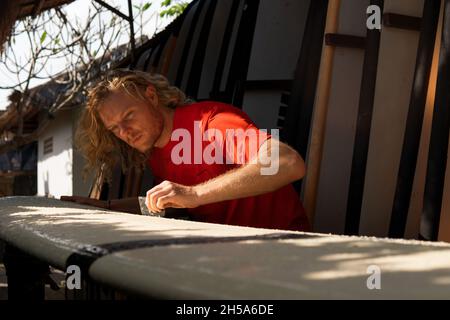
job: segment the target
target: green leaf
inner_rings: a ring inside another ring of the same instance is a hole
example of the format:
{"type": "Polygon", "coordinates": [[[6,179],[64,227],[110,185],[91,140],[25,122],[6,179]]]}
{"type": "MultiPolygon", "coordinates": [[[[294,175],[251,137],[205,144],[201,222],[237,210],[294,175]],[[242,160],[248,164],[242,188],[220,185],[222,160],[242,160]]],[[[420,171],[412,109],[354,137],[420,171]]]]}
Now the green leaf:
{"type": "Polygon", "coordinates": [[[40,42],[42,45],[45,40],[47,35],[47,33],[45,30],[44,32],[41,36],[40,38],[40,42]]]}
{"type": "Polygon", "coordinates": [[[186,2],[180,2],[182,3],[177,3],[172,5],[172,6],[167,9],[160,12],[160,17],[166,17],[164,16],[171,17],[176,17],[180,15],[186,8],[188,5],[188,3],[186,2]]]}
{"type": "Polygon", "coordinates": [[[55,44],[58,45],[59,45],[60,41],[59,37],[58,39],[57,37],[54,41],[55,44]]]}
{"type": "Polygon", "coordinates": [[[164,0],[161,4],[161,5],[166,7],[171,5],[171,0],[164,0]]]}
{"type": "Polygon", "coordinates": [[[142,11],[147,11],[145,10],[149,9],[152,4],[153,3],[147,3],[142,7],[142,11]]]}

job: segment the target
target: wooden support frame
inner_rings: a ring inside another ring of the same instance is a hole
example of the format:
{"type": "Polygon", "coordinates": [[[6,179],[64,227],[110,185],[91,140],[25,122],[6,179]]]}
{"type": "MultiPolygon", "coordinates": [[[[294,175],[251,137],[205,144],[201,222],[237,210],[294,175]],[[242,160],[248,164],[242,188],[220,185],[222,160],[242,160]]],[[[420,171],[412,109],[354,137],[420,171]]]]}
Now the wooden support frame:
{"type": "Polygon", "coordinates": [[[407,122],[401,158],[400,166],[398,174],[396,190],[391,217],[389,232],[390,237],[400,238],[404,237],[415,175],[420,143],[426,103],[428,92],[430,76],[434,53],[436,36],[441,6],[441,1],[431,0],[425,0],[422,28],[419,43],[415,74],[411,96],[407,122]]]}
{"type": "Polygon", "coordinates": [[[225,91],[227,98],[227,102],[232,104],[237,107],[242,108],[242,106],[245,90],[245,83],[247,76],[251,52],[256,24],[258,11],[260,0],[244,0],[244,10],[242,14],[232,58],[225,91]]]}
{"type": "MultiPolygon", "coordinates": [[[[345,225],[345,234],[357,235],[359,232],[359,228],[361,209],[363,198],[365,176],[370,138],[371,125],[375,93],[380,43],[380,30],[367,30],[367,40],[364,41],[366,46],[361,84],[357,124],[353,154],[352,165],[349,187],[345,225]]],[[[370,5],[378,5],[383,11],[384,5],[384,0],[372,0],[370,5]]]]}
{"type": "MultiPolygon", "coordinates": [[[[189,53],[191,49],[190,45],[185,45],[182,54],[178,67],[178,69],[174,85],[180,88],[185,73],[185,69],[189,53]]],[[[193,17],[186,40],[185,44],[191,44],[197,24],[200,17],[201,12],[206,1],[198,1],[197,4],[196,10],[193,17]]],[[[194,8],[192,6],[191,10],[194,8]]]]}
{"type": "Polygon", "coordinates": [[[329,33],[325,35],[325,44],[329,46],[348,48],[363,49],[365,49],[366,45],[366,38],[364,37],[350,35],[331,33],[329,33]]]}
{"type": "Polygon", "coordinates": [[[444,5],[444,11],[442,33],[440,57],[435,103],[428,161],[426,184],[425,183],[424,205],[421,219],[420,236],[425,239],[435,241],[438,237],[440,217],[441,212],[448,151],[450,120],[450,14],[450,0],[445,0],[444,5]]]}
{"type": "Polygon", "coordinates": [[[397,28],[406,30],[421,31],[422,18],[392,13],[385,13],[383,16],[383,25],[387,27],[397,28]]]}
{"type": "Polygon", "coordinates": [[[237,15],[241,0],[233,0],[229,15],[225,29],[224,34],[215,72],[214,79],[210,95],[210,99],[224,101],[224,93],[220,93],[222,79],[229,46],[231,41],[233,27],[235,23],[237,15]]]}
{"type": "Polygon", "coordinates": [[[204,62],[208,40],[210,33],[212,22],[216,7],[217,1],[211,0],[209,3],[200,33],[192,63],[193,68],[190,71],[185,92],[189,97],[197,98],[200,80],[204,62]]]}

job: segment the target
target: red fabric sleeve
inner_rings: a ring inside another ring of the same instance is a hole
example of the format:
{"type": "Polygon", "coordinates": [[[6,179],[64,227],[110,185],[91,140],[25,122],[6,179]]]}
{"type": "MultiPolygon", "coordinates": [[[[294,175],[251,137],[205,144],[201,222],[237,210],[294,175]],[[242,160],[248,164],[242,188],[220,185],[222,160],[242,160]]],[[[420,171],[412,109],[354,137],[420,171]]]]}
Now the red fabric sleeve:
{"type": "MultiPolygon", "coordinates": [[[[259,129],[252,121],[246,113],[239,109],[230,105],[221,104],[214,107],[207,120],[205,127],[205,131],[209,129],[218,130],[221,136],[221,141],[215,141],[222,144],[223,156],[224,162],[228,161],[228,163],[239,164],[249,163],[252,158],[256,156],[261,146],[267,139],[271,138],[270,134],[259,129]]],[[[216,139],[210,139],[211,142],[216,139]]]]}

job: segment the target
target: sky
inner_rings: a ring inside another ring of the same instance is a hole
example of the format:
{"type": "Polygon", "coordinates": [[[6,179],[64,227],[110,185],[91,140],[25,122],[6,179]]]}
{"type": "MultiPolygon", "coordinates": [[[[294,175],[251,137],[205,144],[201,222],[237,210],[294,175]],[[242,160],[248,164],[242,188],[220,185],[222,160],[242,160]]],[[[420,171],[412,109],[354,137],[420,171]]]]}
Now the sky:
{"type": "MultiPolygon", "coordinates": [[[[158,18],[157,20],[154,19],[155,15],[155,11],[159,12],[161,0],[157,0],[151,5],[149,9],[145,11],[144,20],[149,20],[144,29],[144,34],[150,37],[154,34],[157,24],[158,26],[158,30],[162,30],[171,20],[158,18]]],[[[64,7],[69,19],[74,22],[76,18],[81,21],[85,21],[88,13],[87,7],[91,6],[92,0],[77,0],[72,3],[64,7]]],[[[11,45],[15,52],[20,53],[22,59],[26,59],[27,54],[30,50],[26,38],[21,39],[17,39],[16,43],[11,45]]],[[[17,77],[13,74],[9,73],[6,69],[2,68],[0,71],[0,86],[6,86],[11,84],[17,77]]],[[[65,69],[64,61],[60,59],[60,60],[48,61],[48,73],[55,74],[60,72],[65,69]]],[[[123,14],[128,14],[128,9],[127,0],[108,0],[107,3],[119,9],[123,14]]],[[[10,90],[0,89],[0,110],[4,110],[8,104],[7,96],[12,92],[10,90]]],[[[31,87],[44,83],[49,80],[39,80],[39,79],[32,82],[31,87]]],[[[133,5],[140,5],[151,1],[139,0],[133,0],[133,5]]],[[[112,18],[112,13],[108,12],[101,17],[107,21],[112,18]]],[[[121,44],[129,41],[129,36],[121,37],[121,44]]]]}

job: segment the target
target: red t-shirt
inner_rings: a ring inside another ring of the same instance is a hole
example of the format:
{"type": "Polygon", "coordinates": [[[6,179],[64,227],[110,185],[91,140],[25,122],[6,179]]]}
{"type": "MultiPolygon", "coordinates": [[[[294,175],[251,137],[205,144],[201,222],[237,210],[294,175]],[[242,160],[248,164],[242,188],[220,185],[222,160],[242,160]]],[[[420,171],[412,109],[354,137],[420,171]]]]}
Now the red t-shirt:
{"type": "MultiPolygon", "coordinates": [[[[162,148],[154,148],[149,159],[149,164],[157,184],[165,180],[189,186],[196,185],[218,176],[241,165],[244,159],[246,163],[253,157],[255,148],[250,145],[250,139],[245,139],[245,145],[237,142],[237,138],[227,139],[230,129],[252,129],[260,134],[256,144],[252,144],[258,149],[270,136],[257,128],[247,115],[238,108],[222,103],[209,101],[180,106],[176,108],[174,113],[172,137],[168,144],[162,148]],[[215,141],[219,144],[219,148],[214,151],[211,147],[215,141]],[[209,160],[202,156],[204,152],[210,155],[209,160]],[[182,146],[191,147],[189,152],[185,152],[189,148],[183,150],[182,146]],[[179,157],[172,157],[172,152],[179,157]],[[211,148],[206,152],[207,145],[211,148]],[[218,159],[222,157],[222,164],[218,159]]],[[[257,196],[219,202],[188,209],[194,220],[205,222],[265,228],[289,230],[309,231],[309,224],[303,207],[294,187],[290,184],[272,192],[257,196]]]]}

